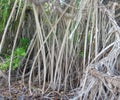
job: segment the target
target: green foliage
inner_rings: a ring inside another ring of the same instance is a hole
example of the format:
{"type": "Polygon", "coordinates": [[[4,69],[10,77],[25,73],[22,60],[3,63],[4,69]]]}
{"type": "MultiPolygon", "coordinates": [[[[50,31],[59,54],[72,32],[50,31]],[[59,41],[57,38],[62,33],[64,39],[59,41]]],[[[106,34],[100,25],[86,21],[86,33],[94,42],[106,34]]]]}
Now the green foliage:
{"type": "MultiPolygon", "coordinates": [[[[26,53],[24,48],[16,48],[14,52],[14,55],[12,63],[12,70],[13,70],[18,67],[21,60],[21,57],[23,57],[27,54],[26,53]]],[[[9,68],[10,62],[10,56],[7,56],[6,59],[5,63],[1,64],[0,69],[3,70],[7,70],[9,68]]]]}
{"type": "Polygon", "coordinates": [[[8,0],[0,0],[0,33],[3,31],[5,24],[9,15],[9,9],[10,7],[8,3],[8,0]]]}
{"type": "Polygon", "coordinates": [[[12,6],[15,1],[16,0],[10,0],[10,4],[8,0],[0,0],[0,33],[2,33],[2,31],[3,31],[8,18],[11,12],[10,12],[12,8],[12,6]]]}
{"type": "Polygon", "coordinates": [[[84,51],[81,51],[79,54],[79,56],[83,58],[84,56],[84,51]]]}
{"type": "MultiPolygon", "coordinates": [[[[18,47],[15,49],[12,63],[12,70],[14,70],[19,67],[20,62],[22,57],[25,57],[26,53],[26,49],[27,49],[29,43],[28,39],[24,38],[23,37],[20,41],[20,47],[18,47]]],[[[9,68],[10,62],[10,55],[5,55],[5,62],[0,65],[0,70],[7,70],[9,68]]]]}
{"type": "Polygon", "coordinates": [[[29,42],[30,42],[28,38],[24,38],[20,39],[20,45],[19,43],[20,47],[24,47],[22,48],[27,49],[29,42]]]}
{"type": "MultiPolygon", "coordinates": [[[[23,58],[26,54],[26,50],[28,46],[29,42],[30,41],[26,38],[22,38],[21,40],[20,38],[20,42],[17,47],[14,51],[14,54],[12,62],[12,70],[13,70],[19,66],[22,56],[23,58]]],[[[10,12],[12,8],[12,6],[15,0],[10,0],[10,3],[8,3],[8,0],[0,0],[0,35],[4,29],[5,26],[8,18],[10,14],[10,12]]],[[[7,70],[9,68],[10,62],[10,54],[3,54],[3,55],[5,58],[5,62],[0,64],[0,69],[3,70],[7,70]]],[[[16,23],[13,24],[13,28],[16,28],[12,30],[15,30],[16,29],[18,22],[18,20],[14,22],[16,23]]],[[[10,51],[9,53],[11,53],[11,50],[10,49],[6,51],[10,51]]]]}

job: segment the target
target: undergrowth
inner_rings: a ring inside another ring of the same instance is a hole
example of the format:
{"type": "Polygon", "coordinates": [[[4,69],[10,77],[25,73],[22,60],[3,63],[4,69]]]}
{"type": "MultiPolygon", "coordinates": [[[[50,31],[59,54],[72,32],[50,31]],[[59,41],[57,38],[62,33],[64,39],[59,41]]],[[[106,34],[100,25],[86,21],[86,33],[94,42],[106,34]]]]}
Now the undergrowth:
{"type": "MultiPolygon", "coordinates": [[[[23,57],[24,58],[25,57],[27,48],[28,48],[29,40],[27,38],[24,38],[20,39],[20,42],[19,47],[15,48],[13,59],[12,68],[12,70],[14,70],[19,67],[20,63],[23,57]]],[[[0,70],[5,70],[5,71],[9,69],[10,61],[10,54],[4,54],[3,53],[4,58],[4,62],[0,64],[0,70]]],[[[7,50],[10,52],[8,53],[11,53],[11,50],[7,50]]]]}

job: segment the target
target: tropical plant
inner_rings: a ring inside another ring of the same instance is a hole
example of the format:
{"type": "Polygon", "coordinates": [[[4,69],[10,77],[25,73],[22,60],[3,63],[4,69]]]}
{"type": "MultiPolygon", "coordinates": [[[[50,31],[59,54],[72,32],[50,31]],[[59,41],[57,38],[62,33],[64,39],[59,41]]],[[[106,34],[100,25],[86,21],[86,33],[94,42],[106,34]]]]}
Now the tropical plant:
{"type": "Polygon", "coordinates": [[[33,94],[37,89],[43,100],[44,98],[53,99],[57,95],[59,95],[57,99],[74,100],[79,100],[108,99],[118,99],[115,93],[120,91],[119,89],[120,79],[117,75],[120,75],[118,61],[120,50],[119,46],[120,42],[120,28],[117,22],[117,17],[119,17],[119,14],[116,15],[116,6],[117,8],[119,3],[112,2],[109,6],[104,4],[103,0],[63,0],[62,3],[57,0],[45,0],[44,3],[40,1],[38,2],[34,0],[24,0],[24,2],[21,0],[16,0],[12,6],[11,13],[6,14],[5,21],[1,24],[2,26],[1,30],[3,33],[1,39],[0,50],[2,55],[3,48],[7,42],[7,37],[9,32],[10,32],[9,36],[13,36],[13,43],[9,43],[11,48],[10,49],[10,54],[5,57],[6,62],[1,65],[1,70],[8,69],[8,81],[9,91],[11,91],[12,84],[11,80],[12,80],[11,72],[16,68],[19,68],[19,71],[21,71],[20,76],[23,86],[29,86],[29,94],[33,94]],[[22,67],[18,67],[21,60],[21,56],[25,58],[22,67]]]}

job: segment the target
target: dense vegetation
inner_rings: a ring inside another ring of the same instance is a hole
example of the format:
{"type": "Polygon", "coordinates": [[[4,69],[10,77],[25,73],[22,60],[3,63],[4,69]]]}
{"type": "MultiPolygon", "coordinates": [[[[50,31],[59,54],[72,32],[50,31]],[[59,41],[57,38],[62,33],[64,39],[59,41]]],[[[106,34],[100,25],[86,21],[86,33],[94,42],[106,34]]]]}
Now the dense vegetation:
{"type": "Polygon", "coordinates": [[[33,98],[40,99],[67,100],[110,100],[112,99],[119,100],[120,96],[119,94],[120,92],[120,66],[119,62],[120,56],[120,42],[119,11],[120,13],[119,6],[120,6],[119,1],[114,2],[114,0],[61,0],[0,0],[0,62],[0,85],[1,97],[11,98],[14,99],[22,97],[23,98],[33,98]],[[16,94],[15,91],[19,91],[16,94]]]}

